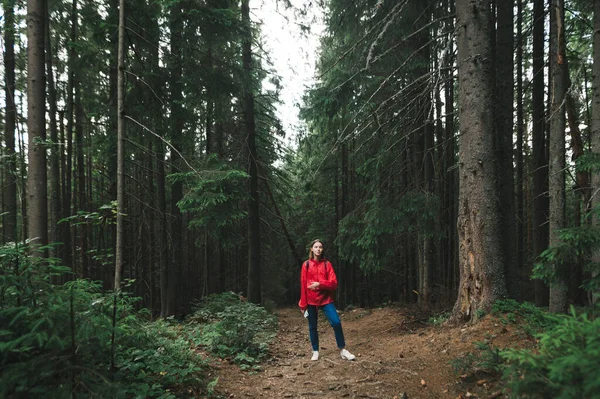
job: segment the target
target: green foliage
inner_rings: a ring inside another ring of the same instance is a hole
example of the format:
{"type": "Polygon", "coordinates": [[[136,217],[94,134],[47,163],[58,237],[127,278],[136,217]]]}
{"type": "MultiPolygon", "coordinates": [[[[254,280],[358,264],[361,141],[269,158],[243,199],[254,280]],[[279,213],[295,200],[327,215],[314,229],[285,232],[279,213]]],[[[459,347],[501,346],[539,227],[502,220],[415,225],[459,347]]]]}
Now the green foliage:
{"type": "Polygon", "coordinates": [[[529,335],[534,335],[538,332],[553,328],[557,324],[559,320],[555,314],[548,313],[529,302],[520,303],[512,299],[498,300],[492,307],[492,313],[498,316],[503,323],[519,323],[529,335]]]}
{"type": "Polygon", "coordinates": [[[586,152],[575,160],[576,166],[576,170],[579,172],[590,172],[597,173],[600,169],[600,154],[592,152],[586,152]]]}
{"type": "Polygon", "coordinates": [[[269,342],[275,337],[277,326],[277,319],[273,314],[269,314],[263,307],[247,302],[244,298],[230,292],[207,297],[200,303],[198,309],[189,317],[185,327],[191,339],[194,343],[205,347],[217,356],[228,358],[245,367],[257,366],[258,362],[267,354],[269,342]]]}
{"type": "Polygon", "coordinates": [[[511,396],[515,398],[598,398],[600,390],[600,319],[590,318],[587,313],[578,315],[572,307],[570,315],[551,314],[528,303],[519,303],[513,300],[501,300],[493,305],[492,312],[507,323],[516,323],[537,339],[538,345],[535,349],[518,349],[512,348],[500,350],[491,346],[487,342],[475,343],[476,350],[450,362],[458,374],[470,376],[480,371],[501,375],[511,396]]]}
{"type": "Polygon", "coordinates": [[[434,224],[439,204],[437,197],[424,192],[412,191],[393,201],[383,201],[376,197],[366,202],[363,208],[347,215],[340,223],[338,236],[336,241],[340,254],[344,259],[359,263],[364,272],[374,272],[378,271],[393,258],[393,246],[389,242],[399,235],[419,232],[425,235],[431,235],[434,230],[434,224]]]}
{"type": "Polygon", "coordinates": [[[432,316],[428,319],[428,323],[433,325],[436,326],[442,325],[444,323],[449,319],[451,315],[451,311],[445,311],[443,312],[432,316]]]}
{"type": "Polygon", "coordinates": [[[502,363],[501,350],[485,341],[483,342],[474,342],[475,348],[475,352],[469,352],[458,358],[451,360],[450,363],[455,373],[464,377],[470,377],[475,375],[480,372],[491,373],[496,373],[501,369],[502,363]]]}
{"type": "Polygon", "coordinates": [[[246,172],[231,168],[212,157],[207,168],[197,173],[191,172],[174,174],[169,176],[172,181],[185,181],[191,188],[177,204],[182,212],[190,212],[194,217],[189,223],[190,227],[203,227],[213,238],[221,238],[227,230],[246,217],[246,212],[241,204],[249,197],[244,183],[248,177],[246,172]]]}
{"type": "Polygon", "coordinates": [[[550,284],[554,283],[557,279],[566,280],[569,274],[570,266],[576,264],[582,264],[585,271],[589,273],[589,277],[585,282],[585,289],[595,291],[600,289],[600,265],[589,260],[591,252],[600,245],[600,228],[587,224],[583,224],[582,226],[570,228],[562,229],[558,231],[559,237],[559,241],[551,246],[540,254],[538,261],[534,268],[532,278],[536,278],[541,279],[550,284]]]}
{"type": "Polygon", "coordinates": [[[44,261],[26,256],[26,247],[0,247],[0,326],[0,397],[12,397],[16,396],[61,398],[71,396],[122,397],[175,397],[174,393],[180,386],[193,385],[201,386],[202,364],[197,356],[190,351],[189,344],[164,323],[147,323],[148,312],[138,312],[134,310],[137,299],[124,294],[117,295],[101,293],[101,284],[84,280],[73,280],[60,285],[51,284],[51,279],[65,278],[67,269],[56,265],[55,260],[44,261]]]}
{"type": "Polygon", "coordinates": [[[513,349],[504,350],[501,355],[506,363],[504,377],[513,397],[524,398],[600,398],[600,319],[590,319],[585,313],[578,316],[572,307],[571,314],[556,316],[560,319],[555,327],[537,335],[539,346],[536,351],[513,349]]]}

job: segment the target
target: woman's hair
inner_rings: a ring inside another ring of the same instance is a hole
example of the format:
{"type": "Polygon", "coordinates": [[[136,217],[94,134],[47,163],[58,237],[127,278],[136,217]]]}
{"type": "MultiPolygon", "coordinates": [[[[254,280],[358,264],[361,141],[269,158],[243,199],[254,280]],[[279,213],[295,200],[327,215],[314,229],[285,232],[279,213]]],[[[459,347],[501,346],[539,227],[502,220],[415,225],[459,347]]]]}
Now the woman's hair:
{"type": "MultiPolygon", "coordinates": [[[[319,243],[320,243],[324,246],[323,242],[319,239],[316,239],[312,241],[309,246],[309,259],[313,259],[315,258],[313,253],[312,250],[313,245],[318,242],[319,243]]],[[[323,251],[321,253],[321,258],[325,257],[324,256],[325,251],[323,248],[323,251]]]]}

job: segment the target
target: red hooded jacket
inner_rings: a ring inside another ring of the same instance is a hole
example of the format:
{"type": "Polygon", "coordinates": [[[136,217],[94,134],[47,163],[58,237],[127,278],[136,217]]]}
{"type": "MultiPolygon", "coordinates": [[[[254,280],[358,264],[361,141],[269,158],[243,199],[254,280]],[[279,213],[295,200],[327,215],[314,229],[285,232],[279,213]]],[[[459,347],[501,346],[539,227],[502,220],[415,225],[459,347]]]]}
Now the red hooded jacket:
{"type": "Polygon", "coordinates": [[[325,259],[315,260],[317,259],[310,259],[302,264],[300,281],[301,285],[300,290],[301,294],[299,306],[303,311],[307,309],[308,305],[321,306],[334,302],[334,292],[338,286],[337,277],[330,262],[325,259]],[[312,282],[319,282],[320,286],[315,291],[307,288],[312,282]],[[305,266],[308,261],[308,268],[305,266]]]}

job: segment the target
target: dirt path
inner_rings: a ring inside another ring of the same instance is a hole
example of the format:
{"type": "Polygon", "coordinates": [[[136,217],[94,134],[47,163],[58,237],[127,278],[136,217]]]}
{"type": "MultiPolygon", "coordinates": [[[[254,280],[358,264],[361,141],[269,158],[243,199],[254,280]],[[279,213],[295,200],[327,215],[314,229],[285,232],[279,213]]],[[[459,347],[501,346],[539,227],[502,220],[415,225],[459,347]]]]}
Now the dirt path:
{"type": "Polygon", "coordinates": [[[243,372],[235,365],[222,362],[218,367],[219,380],[217,390],[225,398],[378,398],[383,399],[404,398],[477,398],[500,397],[498,384],[479,377],[466,381],[457,377],[449,361],[474,350],[473,342],[488,340],[497,346],[504,347],[514,344],[516,339],[525,340],[522,334],[490,317],[474,326],[452,327],[432,327],[419,320],[419,316],[425,318],[414,309],[387,307],[373,310],[357,309],[340,314],[348,347],[358,358],[351,362],[342,360],[336,347],[333,332],[322,313],[319,317],[319,330],[321,345],[319,361],[310,361],[311,352],[306,321],[297,309],[282,309],[277,312],[279,319],[279,331],[271,350],[271,356],[265,363],[261,372],[243,372]]]}

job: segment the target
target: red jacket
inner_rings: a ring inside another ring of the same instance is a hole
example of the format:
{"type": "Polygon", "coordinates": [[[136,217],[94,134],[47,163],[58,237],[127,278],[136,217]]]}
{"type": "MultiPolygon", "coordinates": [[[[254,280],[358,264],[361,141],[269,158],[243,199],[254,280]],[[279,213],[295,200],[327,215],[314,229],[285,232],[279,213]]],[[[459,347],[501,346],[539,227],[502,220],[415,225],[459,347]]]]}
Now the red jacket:
{"type": "Polygon", "coordinates": [[[330,262],[325,259],[318,260],[312,259],[308,261],[308,271],[306,265],[306,261],[302,264],[300,281],[301,285],[300,289],[301,295],[299,303],[299,307],[303,310],[307,309],[308,305],[321,306],[325,305],[334,301],[334,292],[338,286],[337,277],[330,262]],[[320,286],[315,291],[307,288],[312,282],[319,282],[320,286]]]}

